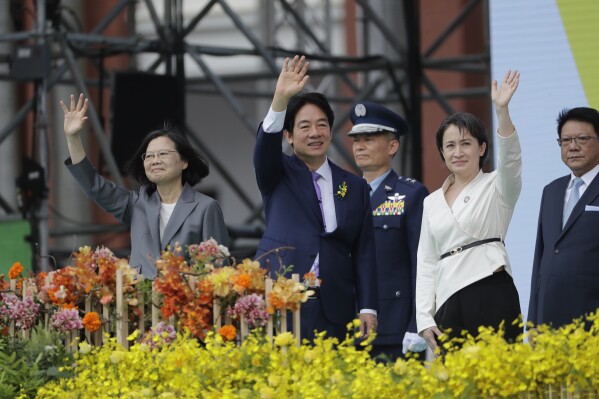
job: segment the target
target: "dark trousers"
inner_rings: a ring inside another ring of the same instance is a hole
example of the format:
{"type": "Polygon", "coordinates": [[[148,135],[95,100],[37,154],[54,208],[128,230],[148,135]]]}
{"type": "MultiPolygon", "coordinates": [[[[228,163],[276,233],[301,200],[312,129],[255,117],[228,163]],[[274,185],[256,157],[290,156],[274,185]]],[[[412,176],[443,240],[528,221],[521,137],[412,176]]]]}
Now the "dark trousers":
{"type": "MultiPolygon", "coordinates": [[[[320,302],[320,298],[308,299],[308,301],[302,304],[300,309],[301,331],[301,339],[306,339],[312,342],[315,337],[315,330],[318,332],[326,331],[325,337],[337,337],[340,343],[344,341],[347,333],[347,326],[333,323],[326,318],[320,302]]],[[[291,319],[291,313],[288,313],[288,320],[291,319]]]]}
{"type": "Polygon", "coordinates": [[[465,287],[451,296],[439,309],[435,315],[435,320],[440,329],[444,332],[448,329],[452,329],[448,334],[450,338],[460,336],[463,329],[475,338],[478,334],[478,326],[489,326],[497,329],[502,321],[504,321],[505,340],[513,343],[522,332],[519,323],[513,324],[512,322],[521,316],[519,297],[512,278],[506,271],[501,271],[465,287]]]}
{"type": "MultiPolygon", "coordinates": [[[[378,362],[382,363],[395,362],[399,358],[407,358],[407,353],[405,356],[403,353],[403,345],[399,344],[400,345],[373,345],[370,353],[371,357],[378,362]]],[[[420,352],[409,352],[409,357],[421,360],[425,360],[425,351],[420,352]]]]}

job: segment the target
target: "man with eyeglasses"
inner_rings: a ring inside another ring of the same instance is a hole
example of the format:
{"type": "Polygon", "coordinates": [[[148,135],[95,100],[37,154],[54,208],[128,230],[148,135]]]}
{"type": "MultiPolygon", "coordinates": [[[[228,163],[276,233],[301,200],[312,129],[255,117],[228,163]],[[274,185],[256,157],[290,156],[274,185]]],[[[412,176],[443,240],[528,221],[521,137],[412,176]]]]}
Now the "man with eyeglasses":
{"type": "Polygon", "coordinates": [[[597,236],[599,229],[599,140],[599,112],[593,108],[580,107],[562,111],[558,118],[558,143],[561,149],[561,157],[572,173],[552,182],[545,187],[542,197],[532,275],[528,320],[536,324],[549,324],[557,328],[591,312],[595,312],[599,307],[599,240],[597,236]]]}

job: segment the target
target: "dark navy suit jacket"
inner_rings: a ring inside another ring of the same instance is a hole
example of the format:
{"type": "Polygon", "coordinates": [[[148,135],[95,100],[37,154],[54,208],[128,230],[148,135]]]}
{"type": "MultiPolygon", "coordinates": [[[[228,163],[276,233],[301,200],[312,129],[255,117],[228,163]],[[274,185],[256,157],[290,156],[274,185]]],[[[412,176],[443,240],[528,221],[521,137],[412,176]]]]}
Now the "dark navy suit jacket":
{"type": "MultiPolygon", "coordinates": [[[[282,133],[265,133],[260,125],[254,152],[254,164],[258,186],[262,194],[266,219],[266,227],[256,255],[259,256],[272,249],[289,246],[296,249],[279,252],[284,266],[293,266],[292,273],[298,273],[302,276],[309,271],[318,253],[321,281],[320,302],[327,319],[336,324],[345,324],[354,319],[359,309],[378,309],[376,269],[373,225],[369,200],[369,191],[365,180],[340,168],[329,161],[332,172],[334,194],[344,181],[348,190],[344,197],[335,196],[334,201],[338,227],[334,231],[326,233],[309,169],[296,155],[288,156],[282,152],[282,133]]],[[[277,272],[279,262],[275,254],[260,259],[263,265],[270,263],[272,276],[277,272]]]]}
{"type": "Polygon", "coordinates": [[[570,174],[554,181],[545,187],[542,196],[531,284],[531,292],[528,319],[536,324],[552,324],[555,328],[569,323],[574,319],[599,309],[599,210],[599,177],[595,177],[574,208],[570,217],[562,230],[562,219],[565,193],[570,179],[570,174]]]}
{"type": "Polygon", "coordinates": [[[375,190],[370,199],[372,209],[375,232],[379,302],[377,337],[373,343],[375,345],[400,345],[407,330],[416,333],[415,308],[416,260],[421,227],[424,198],[429,194],[425,186],[413,179],[398,176],[395,172],[391,171],[375,190]],[[388,211],[394,202],[395,210],[388,211]]]}

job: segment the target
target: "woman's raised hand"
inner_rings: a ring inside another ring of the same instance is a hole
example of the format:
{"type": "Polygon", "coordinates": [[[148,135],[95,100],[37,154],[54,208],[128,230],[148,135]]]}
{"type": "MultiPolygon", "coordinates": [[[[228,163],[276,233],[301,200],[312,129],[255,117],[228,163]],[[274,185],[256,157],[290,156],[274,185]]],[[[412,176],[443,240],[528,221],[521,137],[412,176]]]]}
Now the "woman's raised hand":
{"type": "Polygon", "coordinates": [[[502,108],[507,107],[511,99],[517,88],[519,83],[520,73],[516,70],[514,71],[508,70],[499,88],[497,80],[493,80],[491,98],[496,107],[502,108]]]}
{"type": "Polygon", "coordinates": [[[86,115],[88,106],[88,100],[84,98],[82,93],[76,103],[74,94],[70,96],[70,108],[68,108],[63,101],[59,101],[64,113],[64,131],[67,136],[72,136],[78,134],[84,127],[88,118],[86,115]]]}

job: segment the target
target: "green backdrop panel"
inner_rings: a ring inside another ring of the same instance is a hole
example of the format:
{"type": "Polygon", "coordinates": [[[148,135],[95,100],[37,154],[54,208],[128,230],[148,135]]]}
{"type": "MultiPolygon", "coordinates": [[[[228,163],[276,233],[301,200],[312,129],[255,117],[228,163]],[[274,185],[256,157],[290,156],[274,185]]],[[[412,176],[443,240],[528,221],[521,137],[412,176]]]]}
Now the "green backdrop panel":
{"type": "Polygon", "coordinates": [[[24,238],[30,234],[30,225],[28,221],[24,220],[14,220],[8,221],[4,220],[0,220],[0,273],[7,275],[8,271],[15,261],[20,261],[25,270],[25,274],[31,270],[31,260],[32,254],[30,245],[24,238]]]}

